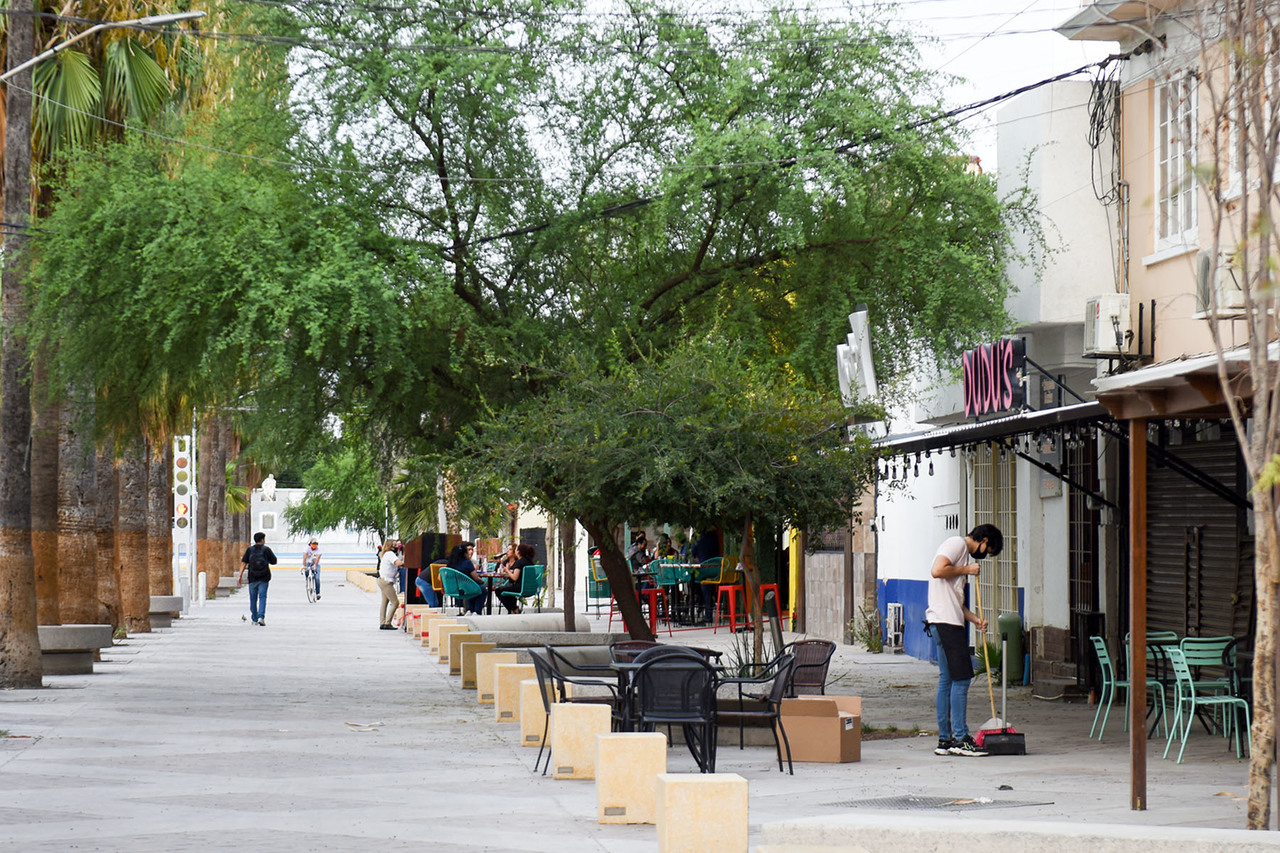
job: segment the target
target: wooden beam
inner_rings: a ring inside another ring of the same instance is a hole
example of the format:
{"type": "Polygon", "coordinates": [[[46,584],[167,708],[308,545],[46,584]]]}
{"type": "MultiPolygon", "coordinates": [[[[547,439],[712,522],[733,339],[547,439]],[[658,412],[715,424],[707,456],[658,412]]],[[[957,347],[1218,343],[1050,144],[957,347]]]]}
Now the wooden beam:
{"type": "Polygon", "coordinates": [[[1147,552],[1146,548],[1147,492],[1147,421],[1139,418],[1130,420],[1129,463],[1129,581],[1130,585],[1129,695],[1128,705],[1131,782],[1131,810],[1147,810],[1146,758],[1147,754],[1146,710],[1147,700],[1146,671],[1147,599],[1147,552]]]}

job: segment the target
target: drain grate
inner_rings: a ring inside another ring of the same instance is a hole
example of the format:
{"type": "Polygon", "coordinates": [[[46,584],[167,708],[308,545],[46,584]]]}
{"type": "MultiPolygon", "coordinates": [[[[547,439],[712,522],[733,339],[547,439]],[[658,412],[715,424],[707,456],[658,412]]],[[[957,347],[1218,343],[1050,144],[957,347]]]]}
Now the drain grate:
{"type": "Polygon", "coordinates": [[[957,797],[902,795],[870,799],[844,801],[827,804],[832,807],[849,808],[870,808],[892,810],[966,810],[1043,805],[1052,805],[1052,802],[1043,802],[999,800],[983,797],[957,797]]]}

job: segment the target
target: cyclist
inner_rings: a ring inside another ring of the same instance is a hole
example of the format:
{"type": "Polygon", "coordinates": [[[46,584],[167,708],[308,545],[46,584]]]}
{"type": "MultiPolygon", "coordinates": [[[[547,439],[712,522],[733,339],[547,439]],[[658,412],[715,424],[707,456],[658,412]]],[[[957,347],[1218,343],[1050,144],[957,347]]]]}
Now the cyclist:
{"type": "Polygon", "coordinates": [[[320,565],[322,554],[318,547],[318,541],[312,537],[303,555],[303,573],[312,572],[316,600],[320,600],[320,565]]]}

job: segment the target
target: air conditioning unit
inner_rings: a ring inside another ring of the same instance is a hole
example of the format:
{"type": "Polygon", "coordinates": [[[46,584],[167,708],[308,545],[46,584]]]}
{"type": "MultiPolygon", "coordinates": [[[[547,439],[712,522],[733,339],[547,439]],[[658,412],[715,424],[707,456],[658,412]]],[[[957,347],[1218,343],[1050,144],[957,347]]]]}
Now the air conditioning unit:
{"type": "Polygon", "coordinates": [[[1088,300],[1085,314],[1083,355],[1087,357],[1114,357],[1130,353],[1132,346],[1132,338],[1130,320],[1130,298],[1128,294],[1112,293],[1098,296],[1088,300]]]}
{"type": "Polygon", "coordinates": [[[891,648],[902,648],[905,624],[903,612],[903,607],[901,603],[886,603],[885,646],[891,648]]]}
{"type": "Polygon", "coordinates": [[[1234,264],[1234,257],[1231,253],[1219,252],[1215,258],[1212,252],[1201,250],[1197,255],[1197,310],[1202,313],[1216,312],[1217,316],[1239,316],[1244,308],[1242,273],[1234,264]]]}

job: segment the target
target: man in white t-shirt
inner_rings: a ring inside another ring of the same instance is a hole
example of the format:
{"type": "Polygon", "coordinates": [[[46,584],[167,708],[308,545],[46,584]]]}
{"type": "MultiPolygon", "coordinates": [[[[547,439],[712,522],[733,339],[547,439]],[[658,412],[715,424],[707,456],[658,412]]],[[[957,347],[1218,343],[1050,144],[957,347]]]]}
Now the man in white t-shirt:
{"type": "Polygon", "coordinates": [[[941,755],[983,756],[987,754],[973,740],[967,728],[967,700],[970,682],[974,674],[966,623],[973,623],[981,632],[986,630],[987,622],[966,607],[964,602],[965,584],[969,576],[977,577],[979,573],[978,559],[999,554],[1003,546],[1003,534],[994,524],[977,525],[966,537],[955,536],[944,541],[936,552],[928,585],[928,605],[925,615],[930,634],[938,648],[939,681],[936,701],[939,741],[935,753],[941,755]]]}

